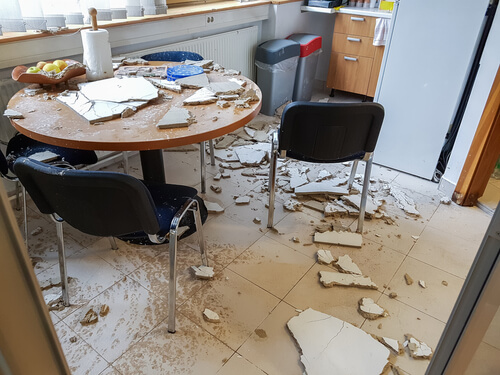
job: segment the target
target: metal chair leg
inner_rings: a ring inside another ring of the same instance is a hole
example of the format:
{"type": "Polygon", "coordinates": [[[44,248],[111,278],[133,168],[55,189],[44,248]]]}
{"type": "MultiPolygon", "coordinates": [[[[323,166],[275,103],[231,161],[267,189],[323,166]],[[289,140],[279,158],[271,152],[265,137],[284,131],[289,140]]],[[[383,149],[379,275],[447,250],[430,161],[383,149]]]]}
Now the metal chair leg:
{"type": "Polygon", "coordinates": [[[117,250],[118,248],[117,244],[116,243],[115,238],[111,236],[112,237],[108,237],[112,250],[117,250]]]}
{"type": "Polygon", "coordinates": [[[23,222],[24,229],[24,233],[26,249],[28,249],[28,226],[27,209],[26,190],[23,185],[22,189],[23,205],[23,218],[24,224],[23,222]]]}
{"type": "Polygon", "coordinates": [[[350,190],[352,187],[353,183],[356,173],[357,167],[359,162],[358,160],[354,160],[353,163],[350,176],[348,182],[348,189],[350,190]]]}
{"type": "Polygon", "coordinates": [[[273,226],[275,197],[277,160],[278,156],[278,150],[277,148],[278,144],[277,135],[277,131],[273,135],[273,139],[271,145],[271,160],[269,172],[269,179],[268,183],[269,197],[268,220],[267,227],[272,228],[273,226]]]}
{"type": "Polygon", "coordinates": [[[128,153],[129,152],[125,151],[123,152],[122,152],[124,168],[124,172],[125,174],[129,174],[129,164],[128,153]]]}
{"type": "Polygon", "coordinates": [[[199,244],[202,262],[203,266],[207,266],[209,265],[208,261],[208,257],[206,249],[204,236],[203,233],[203,225],[202,221],[198,202],[196,200],[196,207],[192,209],[195,221],[196,230],[198,237],[199,244]]]}
{"type": "Polygon", "coordinates": [[[363,187],[360,205],[359,215],[357,229],[356,231],[359,233],[362,233],[365,213],[366,206],[369,187],[371,171],[372,167],[372,156],[366,161],[365,172],[363,187]]]}
{"type": "Polygon", "coordinates": [[[19,211],[21,208],[20,200],[21,190],[21,183],[18,181],[16,181],[16,204],[15,209],[19,211]]]}
{"type": "Polygon", "coordinates": [[[215,166],[215,159],[214,148],[214,144],[212,139],[210,139],[209,142],[210,155],[211,161],[211,165],[214,166],[215,166]]]}
{"type": "Polygon", "coordinates": [[[175,229],[170,229],[169,246],[169,258],[170,262],[169,273],[169,285],[168,308],[168,332],[175,333],[175,324],[176,302],[176,263],[177,241],[177,232],[178,222],[175,229]]]}
{"type": "Polygon", "coordinates": [[[205,141],[201,141],[199,145],[200,145],[200,153],[201,173],[201,193],[205,193],[206,191],[206,174],[205,155],[205,141]]]}
{"type": "Polygon", "coordinates": [[[58,241],[58,248],[59,262],[61,283],[63,306],[70,306],[69,300],[68,283],[66,262],[64,242],[63,225],[62,219],[59,219],[53,216],[51,216],[56,224],[56,228],[58,241]]]}

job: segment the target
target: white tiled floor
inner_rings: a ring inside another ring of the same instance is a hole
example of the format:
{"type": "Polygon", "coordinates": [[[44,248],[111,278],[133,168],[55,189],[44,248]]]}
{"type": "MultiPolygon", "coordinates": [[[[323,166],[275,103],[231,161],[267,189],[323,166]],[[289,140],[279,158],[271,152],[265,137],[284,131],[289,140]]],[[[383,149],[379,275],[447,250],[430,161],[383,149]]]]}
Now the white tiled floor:
{"type": "MultiPolygon", "coordinates": [[[[87,236],[65,226],[72,307],[52,313],[54,324],[73,374],[127,375],[132,374],[228,374],[253,375],[272,374],[301,375],[303,371],[298,348],[286,327],[287,321],[298,313],[296,309],[314,308],[354,324],[370,333],[402,340],[405,333],[411,333],[435,348],[491,217],[479,208],[440,204],[437,184],[378,166],[373,169],[373,177],[397,185],[415,201],[421,217],[411,217],[395,206],[392,197],[386,196],[385,210],[396,220],[395,226],[376,219],[365,221],[362,249],[312,244],[313,227],[325,221],[355,229],[356,218],[323,218],[321,213],[306,208],[301,212],[286,212],[279,203],[291,194],[279,193],[275,221],[276,232],[266,229],[266,193],[260,193],[263,180],[241,176],[241,170],[230,171],[232,178],[215,182],[224,188],[220,195],[210,191],[204,198],[217,201],[226,208],[223,214],[210,215],[204,227],[209,256],[216,273],[214,280],[202,281],[194,279],[189,267],[200,263],[195,235],[181,241],[178,257],[178,296],[177,333],[167,333],[168,245],[140,246],[119,242],[119,251],[111,250],[107,239],[87,236]],[[318,270],[331,268],[316,263],[315,252],[321,248],[330,249],[335,256],[349,254],[364,273],[372,278],[380,289],[376,290],[337,287],[325,288],[319,283],[318,270]],[[365,320],[357,311],[357,301],[362,297],[371,297],[388,310],[390,316],[374,321],[365,320]],[[94,325],[83,326],[78,322],[90,307],[97,308],[102,304],[108,304],[111,311],[94,325]],[[220,315],[221,323],[208,323],[202,317],[203,308],[210,308],[220,315]],[[249,206],[235,206],[232,196],[241,194],[253,195],[249,206]],[[416,280],[425,280],[427,288],[405,284],[403,276],[406,272],[416,280]],[[253,223],[255,217],[263,218],[261,224],[253,223]],[[394,291],[398,296],[394,300],[387,296],[394,291]],[[292,242],[291,237],[298,237],[300,242],[292,242]]],[[[29,204],[30,229],[43,228],[42,234],[30,237],[30,256],[41,258],[34,269],[41,284],[58,278],[55,230],[51,221],[29,204]]],[[[199,187],[199,152],[164,152],[168,181],[199,187]]],[[[390,359],[408,374],[424,374],[429,361],[412,359],[406,354],[390,359]]],[[[138,156],[130,159],[132,175],[140,176],[138,156]]],[[[499,340],[489,340],[488,349],[500,354],[499,340]]],[[[217,169],[209,166],[209,187],[217,169]]],[[[56,293],[58,288],[51,288],[43,293],[56,293]]],[[[313,179],[319,169],[310,168],[313,179]]]]}

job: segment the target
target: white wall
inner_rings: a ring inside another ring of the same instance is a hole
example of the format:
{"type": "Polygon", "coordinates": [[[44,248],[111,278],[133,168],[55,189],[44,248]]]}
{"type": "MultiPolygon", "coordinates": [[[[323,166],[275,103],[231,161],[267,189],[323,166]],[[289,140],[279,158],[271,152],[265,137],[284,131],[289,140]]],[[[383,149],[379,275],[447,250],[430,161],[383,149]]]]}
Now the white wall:
{"type": "Polygon", "coordinates": [[[439,189],[451,198],[454,191],[469,151],[474,136],[481,117],[496,74],[500,64],[500,15],[498,10],[487,40],[476,79],[453,149],[448,163],[440,184],[439,189]]]}

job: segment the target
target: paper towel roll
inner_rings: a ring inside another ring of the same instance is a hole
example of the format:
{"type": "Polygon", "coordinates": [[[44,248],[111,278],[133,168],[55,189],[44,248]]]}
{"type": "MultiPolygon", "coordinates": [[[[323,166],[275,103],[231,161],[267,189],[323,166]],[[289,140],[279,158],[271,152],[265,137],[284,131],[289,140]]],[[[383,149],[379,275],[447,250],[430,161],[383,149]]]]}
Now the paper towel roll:
{"type": "Polygon", "coordinates": [[[113,69],[111,51],[109,40],[109,34],[107,30],[100,29],[96,30],[88,30],[81,30],[81,34],[83,47],[83,63],[87,66],[86,76],[89,81],[94,81],[106,78],[110,78],[113,77],[113,69]]]}

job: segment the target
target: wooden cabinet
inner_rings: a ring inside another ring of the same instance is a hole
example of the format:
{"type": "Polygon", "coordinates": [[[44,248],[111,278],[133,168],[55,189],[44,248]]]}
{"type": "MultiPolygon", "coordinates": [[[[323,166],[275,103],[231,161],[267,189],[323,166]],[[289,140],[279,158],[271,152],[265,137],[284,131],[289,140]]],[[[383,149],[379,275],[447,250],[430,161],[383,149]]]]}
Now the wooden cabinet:
{"type": "Polygon", "coordinates": [[[384,46],[373,46],[373,40],[376,18],[374,17],[361,16],[346,14],[337,14],[336,16],[329,69],[327,81],[327,87],[334,89],[351,92],[372,97],[374,96],[383,55],[384,50],[384,46]]]}

